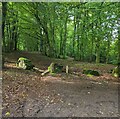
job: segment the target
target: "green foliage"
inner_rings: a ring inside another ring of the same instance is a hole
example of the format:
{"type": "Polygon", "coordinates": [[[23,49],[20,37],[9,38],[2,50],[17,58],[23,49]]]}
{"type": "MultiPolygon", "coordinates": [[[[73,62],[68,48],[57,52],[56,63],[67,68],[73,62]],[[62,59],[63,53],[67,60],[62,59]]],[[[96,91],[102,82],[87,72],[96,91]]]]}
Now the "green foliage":
{"type": "Polygon", "coordinates": [[[81,61],[99,62],[106,63],[113,62],[118,60],[118,47],[117,49],[118,40],[117,36],[118,36],[117,30],[119,25],[118,24],[118,7],[117,3],[103,2],[105,3],[88,3],[82,4],[84,3],[51,3],[43,3],[39,2],[31,3],[28,2],[24,3],[15,3],[9,2],[3,7],[4,9],[3,20],[3,36],[4,34],[3,41],[3,47],[4,51],[24,50],[25,51],[36,51],[40,52],[44,55],[51,57],[62,58],[67,58],[67,56],[72,57],[76,60],[81,61]]]}

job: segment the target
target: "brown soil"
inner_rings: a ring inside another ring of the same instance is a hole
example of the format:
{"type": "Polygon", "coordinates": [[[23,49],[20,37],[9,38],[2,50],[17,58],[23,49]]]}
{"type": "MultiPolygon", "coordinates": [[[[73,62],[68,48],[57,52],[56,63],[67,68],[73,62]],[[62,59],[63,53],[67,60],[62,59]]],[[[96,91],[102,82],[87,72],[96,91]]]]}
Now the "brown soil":
{"type": "Polygon", "coordinates": [[[113,65],[99,64],[99,65],[92,63],[87,63],[74,61],[71,59],[65,59],[67,60],[49,58],[41,55],[42,54],[37,53],[17,52],[5,54],[5,61],[6,59],[5,67],[3,70],[2,90],[3,98],[3,108],[2,115],[6,117],[115,117],[119,116],[118,109],[118,89],[119,83],[117,78],[115,78],[108,73],[114,67],[113,65]],[[28,70],[18,69],[15,64],[16,60],[21,56],[29,58],[33,63],[37,67],[41,69],[47,69],[51,62],[58,62],[69,66],[70,73],[68,75],[64,73],[58,74],[48,75],[41,77],[41,73],[28,70]],[[82,74],[82,70],[85,68],[94,69],[100,72],[102,76],[96,77],[95,76],[89,77],[82,74]]]}

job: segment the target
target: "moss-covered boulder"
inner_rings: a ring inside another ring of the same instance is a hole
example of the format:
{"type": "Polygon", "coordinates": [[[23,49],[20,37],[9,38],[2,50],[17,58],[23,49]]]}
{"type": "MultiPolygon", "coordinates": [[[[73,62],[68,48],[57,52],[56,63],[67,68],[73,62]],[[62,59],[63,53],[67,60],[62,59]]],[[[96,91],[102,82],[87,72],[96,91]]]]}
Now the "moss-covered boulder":
{"type": "Polygon", "coordinates": [[[112,70],[112,75],[117,78],[118,76],[119,78],[119,73],[118,66],[116,67],[112,70]]]}
{"type": "Polygon", "coordinates": [[[83,74],[96,76],[100,76],[99,72],[94,70],[83,70],[83,74]]]}
{"type": "Polygon", "coordinates": [[[49,67],[48,68],[49,72],[52,73],[58,73],[62,72],[63,68],[63,65],[56,63],[51,63],[49,67]]]}
{"type": "Polygon", "coordinates": [[[114,72],[113,71],[113,69],[111,69],[107,72],[110,73],[114,72]]]}
{"type": "Polygon", "coordinates": [[[60,73],[58,72],[62,72],[63,68],[63,65],[55,63],[54,67],[54,71],[60,73]]]}
{"type": "Polygon", "coordinates": [[[31,68],[32,70],[34,66],[30,60],[26,58],[22,57],[20,57],[17,62],[17,66],[20,68],[30,70],[31,68]]]}

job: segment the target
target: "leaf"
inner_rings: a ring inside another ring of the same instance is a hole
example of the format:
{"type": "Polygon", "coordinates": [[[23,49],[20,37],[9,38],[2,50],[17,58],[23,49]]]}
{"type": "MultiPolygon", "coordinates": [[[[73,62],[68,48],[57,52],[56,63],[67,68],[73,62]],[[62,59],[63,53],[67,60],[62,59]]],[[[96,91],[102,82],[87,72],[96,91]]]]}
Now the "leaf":
{"type": "Polygon", "coordinates": [[[6,112],[5,116],[10,116],[10,112],[6,112]]]}

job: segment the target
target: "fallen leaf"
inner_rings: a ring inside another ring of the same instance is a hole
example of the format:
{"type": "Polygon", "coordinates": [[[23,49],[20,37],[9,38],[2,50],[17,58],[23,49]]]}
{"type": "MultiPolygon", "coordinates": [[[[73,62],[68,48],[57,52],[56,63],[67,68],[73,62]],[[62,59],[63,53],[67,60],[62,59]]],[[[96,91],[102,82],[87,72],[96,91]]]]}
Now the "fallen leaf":
{"type": "Polygon", "coordinates": [[[10,112],[6,112],[5,116],[10,116],[10,112]]]}

